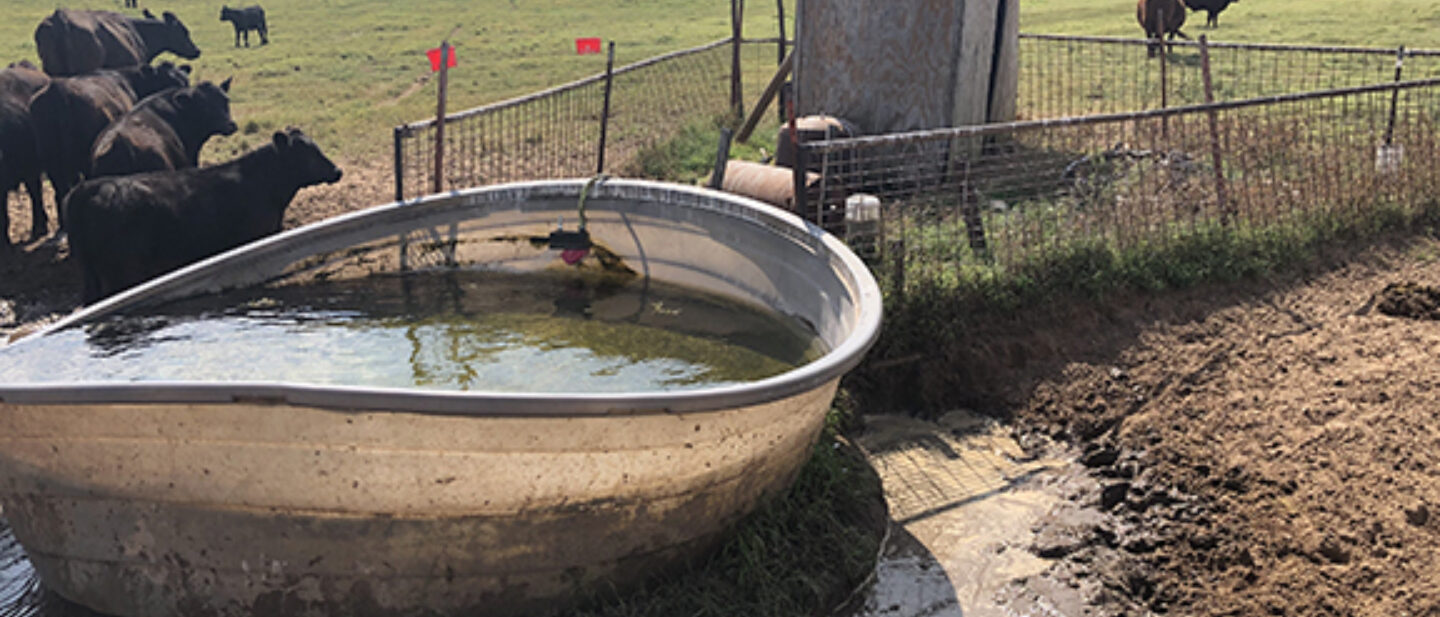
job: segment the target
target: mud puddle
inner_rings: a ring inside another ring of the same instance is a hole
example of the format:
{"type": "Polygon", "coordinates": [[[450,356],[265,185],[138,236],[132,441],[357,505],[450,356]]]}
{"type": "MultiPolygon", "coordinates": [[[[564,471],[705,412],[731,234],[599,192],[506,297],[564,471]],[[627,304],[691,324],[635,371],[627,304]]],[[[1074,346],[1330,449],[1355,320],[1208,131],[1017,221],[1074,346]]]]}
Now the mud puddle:
{"type": "Polygon", "coordinates": [[[993,617],[1021,614],[1079,614],[1084,610],[1061,588],[1038,594],[1020,582],[1039,577],[1054,563],[1031,552],[1035,528],[1063,502],[1074,481],[1069,462],[1060,458],[1028,458],[1003,424],[960,410],[933,422],[898,416],[867,416],[865,432],[856,439],[882,480],[893,523],[890,539],[880,559],[873,583],[848,613],[853,617],[993,617]]]}

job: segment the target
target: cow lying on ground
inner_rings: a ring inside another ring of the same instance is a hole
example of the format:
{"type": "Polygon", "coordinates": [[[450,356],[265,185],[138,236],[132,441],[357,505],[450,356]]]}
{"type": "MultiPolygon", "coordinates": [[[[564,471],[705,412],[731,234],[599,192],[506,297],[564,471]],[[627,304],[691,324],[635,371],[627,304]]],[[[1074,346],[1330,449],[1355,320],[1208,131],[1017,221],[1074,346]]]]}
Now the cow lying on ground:
{"type": "Polygon", "coordinates": [[[137,100],[168,88],[189,86],[189,65],[177,67],[167,62],[160,65],[101,71],[91,75],[55,79],[31,99],[29,108],[37,139],[37,154],[41,168],[49,178],[58,204],[62,201],[65,195],[89,170],[93,145],[98,135],[108,126],[132,108],[137,100]]]}
{"type": "Polygon", "coordinates": [[[28,104],[34,93],[49,84],[49,78],[29,63],[22,61],[0,71],[0,246],[9,246],[9,210],[2,205],[9,192],[23,185],[29,194],[31,205],[31,231],[28,239],[33,241],[43,236],[49,230],[41,186],[41,170],[38,160],[36,138],[28,104]]]}
{"type": "Polygon", "coordinates": [[[1137,18],[1150,42],[1147,46],[1147,57],[1155,57],[1159,51],[1164,39],[1168,36],[1171,41],[1177,35],[1184,39],[1190,39],[1180,29],[1186,20],[1186,6],[1179,0],[1139,0],[1137,6],[1137,18]]]}
{"type": "Polygon", "coordinates": [[[147,64],[160,53],[168,51],[187,59],[199,57],[200,51],[191,40],[188,30],[172,12],[165,12],[162,19],[129,17],[113,12],[58,9],[43,20],[33,34],[44,71],[53,76],[81,75],[105,68],[117,69],[147,64]]]}
{"type": "Polygon", "coordinates": [[[239,48],[242,35],[244,35],[245,47],[249,46],[248,35],[250,30],[256,30],[261,40],[261,45],[268,44],[268,30],[263,8],[257,5],[238,9],[232,9],[227,6],[222,7],[220,21],[231,21],[235,32],[235,46],[239,48]]]}
{"type": "Polygon", "coordinates": [[[70,226],[70,247],[80,264],[83,275],[83,300],[87,304],[174,269],[280,231],[286,209],[300,188],[340,180],[342,173],[305,134],[294,128],[274,134],[272,142],[226,163],[200,168],[152,172],[88,180],[75,188],[63,203],[70,226]]]}
{"type": "Polygon", "coordinates": [[[1183,0],[1188,8],[1194,11],[1198,11],[1203,10],[1207,12],[1207,18],[1206,25],[1211,28],[1218,27],[1218,14],[1226,9],[1229,5],[1238,0],[1183,0]]]}
{"type": "Polygon", "coordinates": [[[140,101],[130,110],[104,130],[95,140],[89,177],[121,175],[141,172],[194,167],[198,165],[199,153],[205,142],[213,135],[232,135],[237,128],[230,114],[228,91],[232,80],[228,79],[218,86],[208,81],[194,87],[164,90],[140,101]]]}

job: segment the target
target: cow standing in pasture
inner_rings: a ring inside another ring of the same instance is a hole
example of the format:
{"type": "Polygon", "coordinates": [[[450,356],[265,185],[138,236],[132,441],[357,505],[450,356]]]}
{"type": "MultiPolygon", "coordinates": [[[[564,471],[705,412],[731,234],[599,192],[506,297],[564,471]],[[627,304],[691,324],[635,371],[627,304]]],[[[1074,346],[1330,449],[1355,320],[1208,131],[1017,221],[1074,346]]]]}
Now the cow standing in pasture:
{"type": "Polygon", "coordinates": [[[1148,57],[1156,57],[1166,37],[1173,41],[1177,35],[1184,39],[1190,39],[1180,29],[1186,20],[1186,6],[1179,0],[1139,0],[1137,6],[1137,20],[1144,30],[1148,40],[1147,51],[1148,57]]]}
{"type": "Polygon", "coordinates": [[[248,35],[250,30],[255,30],[261,40],[261,45],[268,44],[268,31],[264,9],[258,5],[236,9],[232,9],[227,6],[222,7],[220,21],[231,21],[235,32],[235,46],[239,47],[243,33],[245,46],[249,47],[248,35]]]}
{"type": "Polygon", "coordinates": [[[202,146],[213,135],[231,135],[238,129],[230,114],[228,91],[232,80],[228,79],[218,86],[208,81],[193,87],[168,89],[145,98],[108,127],[95,139],[89,177],[121,175],[141,172],[197,167],[202,146]]]}
{"type": "Polygon", "coordinates": [[[202,168],[162,171],[91,179],[74,188],[63,205],[70,223],[70,248],[79,261],[83,275],[83,300],[87,304],[169,271],[280,231],[285,211],[300,188],[339,181],[343,174],[302,131],[293,128],[274,134],[272,142],[228,162],[202,168]]]}
{"type": "Polygon", "coordinates": [[[147,13],[145,17],[134,18],[112,12],[59,9],[44,19],[35,31],[34,38],[44,71],[53,76],[69,76],[85,74],[107,68],[116,69],[147,64],[160,53],[168,51],[187,59],[197,58],[201,53],[191,39],[188,30],[172,12],[165,12],[162,19],[156,19],[147,13]]]}
{"type": "MultiPolygon", "coordinates": [[[[169,88],[189,86],[190,67],[166,62],[154,67],[149,65],[118,70],[104,70],[91,75],[55,79],[31,99],[29,109],[35,129],[38,159],[42,169],[49,178],[58,205],[70,189],[89,173],[93,145],[98,135],[133,107],[137,100],[169,88]]],[[[63,213],[60,226],[64,227],[63,213]]]]}
{"type": "Polygon", "coordinates": [[[1199,11],[1203,10],[1207,12],[1207,18],[1206,25],[1211,28],[1218,27],[1218,14],[1223,11],[1231,4],[1239,0],[1184,0],[1185,5],[1192,11],[1199,11]]]}
{"type": "Polygon", "coordinates": [[[41,170],[38,160],[35,132],[28,105],[33,94],[48,85],[50,78],[27,62],[21,60],[0,71],[0,247],[9,245],[9,212],[3,201],[9,192],[23,185],[31,200],[31,231],[28,239],[34,241],[49,231],[41,186],[41,170]]]}

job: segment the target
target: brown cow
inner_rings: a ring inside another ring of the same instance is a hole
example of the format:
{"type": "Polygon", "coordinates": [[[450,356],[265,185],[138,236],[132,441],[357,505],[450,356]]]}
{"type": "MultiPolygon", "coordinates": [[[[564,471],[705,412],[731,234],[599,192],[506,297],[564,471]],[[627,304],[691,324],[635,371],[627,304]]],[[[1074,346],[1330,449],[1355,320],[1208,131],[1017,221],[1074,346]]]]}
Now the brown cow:
{"type": "Polygon", "coordinates": [[[1180,29],[1186,18],[1186,6],[1179,0],[1139,0],[1137,6],[1137,20],[1144,30],[1147,38],[1150,42],[1147,47],[1148,57],[1155,57],[1166,36],[1172,41],[1177,35],[1184,39],[1190,39],[1180,29]]]}
{"type": "Polygon", "coordinates": [[[191,40],[188,30],[172,12],[165,12],[161,20],[149,15],[143,18],[134,18],[111,12],[58,9],[43,20],[33,34],[44,71],[53,76],[67,76],[85,74],[104,68],[123,68],[147,64],[160,53],[168,51],[187,59],[199,57],[200,51],[191,40]]]}
{"type": "Polygon", "coordinates": [[[89,171],[91,152],[96,138],[107,126],[133,107],[137,100],[168,88],[189,86],[190,67],[165,62],[157,66],[134,67],[120,70],[103,70],[91,75],[55,78],[31,99],[29,107],[37,138],[37,152],[42,169],[49,178],[58,204],[69,190],[89,171]]]}

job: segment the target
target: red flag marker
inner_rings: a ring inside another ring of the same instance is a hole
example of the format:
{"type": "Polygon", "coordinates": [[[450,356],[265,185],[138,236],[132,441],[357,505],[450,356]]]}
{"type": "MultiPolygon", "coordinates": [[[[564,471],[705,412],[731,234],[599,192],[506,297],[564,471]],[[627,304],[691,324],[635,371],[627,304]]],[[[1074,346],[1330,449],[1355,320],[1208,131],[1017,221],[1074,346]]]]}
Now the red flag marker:
{"type": "Polygon", "coordinates": [[[601,53],[601,39],[597,37],[591,38],[579,38],[575,39],[576,47],[576,53],[579,54],[601,53]]]}
{"type": "MultiPolygon", "coordinates": [[[[441,48],[434,48],[427,51],[426,54],[430,62],[432,68],[432,72],[437,72],[440,70],[441,48]]],[[[447,68],[456,66],[456,50],[454,46],[451,46],[448,56],[447,68]]]]}

